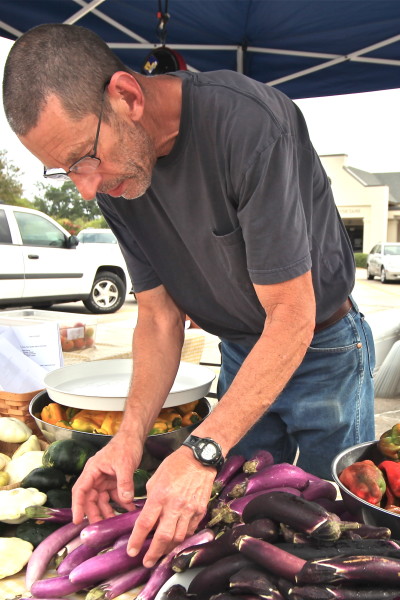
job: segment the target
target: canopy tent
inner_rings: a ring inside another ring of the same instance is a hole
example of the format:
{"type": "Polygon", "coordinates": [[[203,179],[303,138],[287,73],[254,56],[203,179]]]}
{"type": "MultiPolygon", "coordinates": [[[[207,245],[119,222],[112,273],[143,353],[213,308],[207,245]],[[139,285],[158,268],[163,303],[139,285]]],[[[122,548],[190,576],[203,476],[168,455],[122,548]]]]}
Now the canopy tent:
{"type": "Polygon", "coordinates": [[[293,99],[379,90],[400,87],[400,0],[168,0],[44,0],[2,0],[0,4],[0,35],[15,40],[20,34],[41,23],[60,22],[85,26],[99,34],[130,68],[139,72],[149,51],[160,44],[157,11],[168,12],[170,17],[162,31],[167,46],[181,54],[191,70],[203,71],[221,69],[238,70],[257,80],[276,86],[293,99]]]}

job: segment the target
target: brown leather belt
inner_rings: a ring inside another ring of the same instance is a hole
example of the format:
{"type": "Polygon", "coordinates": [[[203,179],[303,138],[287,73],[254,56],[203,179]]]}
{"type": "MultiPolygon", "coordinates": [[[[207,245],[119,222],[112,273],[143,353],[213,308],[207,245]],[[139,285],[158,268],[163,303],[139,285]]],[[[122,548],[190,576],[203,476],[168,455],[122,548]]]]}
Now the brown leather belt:
{"type": "Polygon", "coordinates": [[[348,297],[345,302],[326,320],[320,323],[316,324],[314,331],[316,333],[334,324],[343,318],[353,307],[351,300],[348,297]]]}

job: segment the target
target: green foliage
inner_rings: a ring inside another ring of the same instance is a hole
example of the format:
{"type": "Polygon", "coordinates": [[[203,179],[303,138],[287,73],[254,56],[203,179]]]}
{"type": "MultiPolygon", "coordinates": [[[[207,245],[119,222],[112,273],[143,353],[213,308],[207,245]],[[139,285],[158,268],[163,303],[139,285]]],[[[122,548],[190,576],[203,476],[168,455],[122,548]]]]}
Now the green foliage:
{"type": "Polygon", "coordinates": [[[84,222],[89,221],[101,216],[101,213],[96,201],[84,201],[72,181],[65,181],[61,187],[40,185],[40,189],[43,197],[35,196],[34,203],[35,208],[49,215],[57,220],[62,219],[68,219],[74,223],[81,218],[84,222]]]}
{"type": "Polygon", "coordinates": [[[23,189],[22,184],[17,180],[21,173],[20,169],[17,167],[8,159],[6,150],[0,150],[0,201],[6,204],[32,207],[28,200],[22,199],[23,189]]]}
{"type": "Polygon", "coordinates": [[[354,255],[356,267],[359,268],[366,268],[367,266],[367,256],[369,256],[365,253],[355,253],[354,255]]]}

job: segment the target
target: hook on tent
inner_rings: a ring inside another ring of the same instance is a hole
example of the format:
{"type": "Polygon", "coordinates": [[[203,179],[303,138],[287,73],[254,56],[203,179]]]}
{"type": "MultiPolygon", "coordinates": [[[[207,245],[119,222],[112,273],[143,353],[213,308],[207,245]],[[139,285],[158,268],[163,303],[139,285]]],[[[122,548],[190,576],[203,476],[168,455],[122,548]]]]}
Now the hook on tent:
{"type": "Polygon", "coordinates": [[[168,11],[168,0],[165,0],[164,11],[162,5],[162,0],[158,0],[159,11],[157,12],[158,24],[156,31],[161,45],[150,52],[146,57],[142,67],[141,73],[145,75],[154,75],[183,70],[187,70],[187,66],[185,61],[179,53],[166,46],[167,28],[167,24],[170,18],[168,11]]]}

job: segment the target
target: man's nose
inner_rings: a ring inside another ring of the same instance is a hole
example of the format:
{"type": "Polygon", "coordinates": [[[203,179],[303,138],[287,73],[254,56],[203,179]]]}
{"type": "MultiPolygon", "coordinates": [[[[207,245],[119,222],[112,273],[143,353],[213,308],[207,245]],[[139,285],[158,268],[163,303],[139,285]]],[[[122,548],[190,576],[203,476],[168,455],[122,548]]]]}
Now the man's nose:
{"type": "Polygon", "coordinates": [[[96,196],[96,194],[101,182],[101,174],[97,173],[94,173],[85,175],[72,174],[71,178],[83,199],[87,201],[93,200],[96,196]]]}

